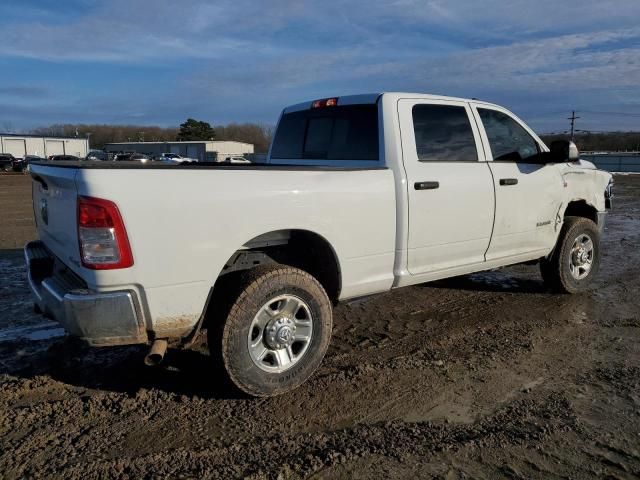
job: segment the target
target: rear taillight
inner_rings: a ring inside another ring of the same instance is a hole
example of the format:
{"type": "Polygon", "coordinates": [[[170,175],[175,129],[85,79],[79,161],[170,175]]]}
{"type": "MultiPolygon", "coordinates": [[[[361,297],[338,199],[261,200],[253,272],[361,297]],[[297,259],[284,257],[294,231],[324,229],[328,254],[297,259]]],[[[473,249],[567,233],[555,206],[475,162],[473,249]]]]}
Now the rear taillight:
{"type": "Polygon", "coordinates": [[[78,212],[77,216],[78,234],[82,264],[87,268],[98,270],[127,268],[133,265],[133,257],[124,224],[117,206],[111,201],[96,198],[79,196],[78,201],[78,212]]]}

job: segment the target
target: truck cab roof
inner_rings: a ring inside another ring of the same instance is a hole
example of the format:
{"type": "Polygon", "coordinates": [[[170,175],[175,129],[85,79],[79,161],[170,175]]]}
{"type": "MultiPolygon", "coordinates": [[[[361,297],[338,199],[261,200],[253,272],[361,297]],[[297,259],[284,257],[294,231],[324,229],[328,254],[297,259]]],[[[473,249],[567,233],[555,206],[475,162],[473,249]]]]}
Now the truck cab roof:
{"type": "MultiPolygon", "coordinates": [[[[467,98],[447,96],[432,94],[404,92],[378,92],[376,93],[371,93],[357,94],[329,97],[320,100],[333,99],[334,97],[337,101],[337,105],[370,104],[376,104],[381,96],[399,98],[412,98],[428,100],[443,100],[472,102],[489,106],[497,107],[497,105],[472,98],[467,98]]],[[[288,113],[303,110],[310,109],[317,100],[311,100],[289,106],[284,109],[282,113],[288,113]]]]}

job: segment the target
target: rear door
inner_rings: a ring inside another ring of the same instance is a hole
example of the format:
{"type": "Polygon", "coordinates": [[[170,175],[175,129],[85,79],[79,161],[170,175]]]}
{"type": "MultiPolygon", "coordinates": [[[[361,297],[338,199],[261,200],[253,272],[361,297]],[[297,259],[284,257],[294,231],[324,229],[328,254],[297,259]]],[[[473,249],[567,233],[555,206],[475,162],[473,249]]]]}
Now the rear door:
{"type": "Polygon", "coordinates": [[[495,224],[491,244],[486,254],[487,261],[502,259],[528,257],[546,254],[554,245],[559,225],[561,220],[558,216],[561,208],[564,182],[559,171],[554,164],[539,164],[538,153],[542,151],[542,147],[535,135],[525,125],[506,110],[482,105],[474,105],[474,111],[479,125],[485,127],[481,131],[494,181],[496,196],[496,211],[495,224]]]}
{"type": "Polygon", "coordinates": [[[485,260],[484,255],[490,243],[494,212],[494,189],[490,170],[485,161],[481,140],[469,106],[466,102],[442,100],[400,99],[398,105],[404,166],[406,171],[409,205],[408,265],[410,273],[416,275],[432,273],[469,265],[482,264],[485,260]]]}

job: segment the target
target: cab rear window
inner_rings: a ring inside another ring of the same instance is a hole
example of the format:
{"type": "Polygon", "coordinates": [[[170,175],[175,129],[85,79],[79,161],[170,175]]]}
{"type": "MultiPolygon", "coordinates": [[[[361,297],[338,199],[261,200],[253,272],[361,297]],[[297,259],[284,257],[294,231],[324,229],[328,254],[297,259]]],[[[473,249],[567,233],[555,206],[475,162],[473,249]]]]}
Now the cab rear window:
{"type": "Polygon", "coordinates": [[[378,135],[378,110],[376,104],[329,107],[305,110],[285,114],[281,119],[274,140],[271,153],[271,158],[286,159],[355,160],[379,160],[378,135]]]}

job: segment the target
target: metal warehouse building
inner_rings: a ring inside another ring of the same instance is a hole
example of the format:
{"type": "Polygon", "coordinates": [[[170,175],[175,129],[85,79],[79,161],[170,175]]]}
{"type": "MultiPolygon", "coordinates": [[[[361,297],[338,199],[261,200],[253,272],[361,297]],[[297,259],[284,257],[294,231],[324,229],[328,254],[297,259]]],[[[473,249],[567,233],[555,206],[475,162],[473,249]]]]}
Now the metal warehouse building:
{"type": "Polygon", "coordinates": [[[87,154],[89,149],[89,143],[87,138],[42,136],[34,135],[4,134],[0,133],[0,153],[9,153],[17,158],[21,158],[27,155],[34,155],[46,158],[52,155],[59,155],[66,154],[84,158],[87,154]]]}
{"type": "Polygon", "coordinates": [[[133,142],[111,143],[105,145],[106,152],[133,152],[142,153],[151,156],[158,156],[163,153],[175,153],[185,157],[193,158],[199,161],[223,161],[230,156],[237,156],[254,153],[254,144],[232,141],[178,141],[174,142],[133,142]]]}

